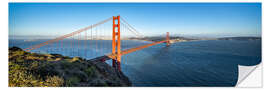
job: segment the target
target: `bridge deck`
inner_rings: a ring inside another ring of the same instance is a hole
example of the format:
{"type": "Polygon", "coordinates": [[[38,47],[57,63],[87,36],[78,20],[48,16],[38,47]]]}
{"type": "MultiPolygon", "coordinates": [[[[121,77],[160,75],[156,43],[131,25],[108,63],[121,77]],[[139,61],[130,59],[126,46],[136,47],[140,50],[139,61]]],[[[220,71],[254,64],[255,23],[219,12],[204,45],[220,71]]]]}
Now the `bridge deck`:
{"type": "MultiPolygon", "coordinates": [[[[140,50],[154,45],[167,42],[167,40],[163,40],[165,41],[160,41],[149,44],[144,45],[129,49],[123,50],[121,53],[121,55],[123,55],[134,52],[138,50],[140,50]]],[[[97,57],[89,60],[100,60],[104,61],[112,59],[115,59],[116,58],[116,54],[111,53],[111,54],[106,55],[98,57],[97,57]]]]}

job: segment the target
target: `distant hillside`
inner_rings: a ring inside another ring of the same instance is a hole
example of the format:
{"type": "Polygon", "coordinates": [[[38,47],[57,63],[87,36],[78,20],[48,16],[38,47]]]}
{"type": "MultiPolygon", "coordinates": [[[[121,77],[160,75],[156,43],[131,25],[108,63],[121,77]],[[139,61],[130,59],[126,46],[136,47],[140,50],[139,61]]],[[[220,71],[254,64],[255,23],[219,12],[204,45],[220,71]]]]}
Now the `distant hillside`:
{"type": "MultiPolygon", "coordinates": [[[[144,40],[149,41],[155,41],[153,42],[158,41],[166,40],[166,37],[152,36],[154,37],[150,37],[138,38],[133,38],[135,37],[131,38],[130,39],[144,40]]],[[[175,40],[184,41],[197,40],[195,39],[188,38],[176,36],[172,36],[171,35],[170,40],[175,40]]]]}
{"type": "Polygon", "coordinates": [[[218,38],[218,40],[261,40],[261,37],[226,37],[224,38],[218,38]]]}
{"type": "Polygon", "coordinates": [[[13,48],[9,48],[9,86],[12,87],[53,87],[72,86],[70,87],[77,86],[81,87],[88,86],[131,86],[131,83],[127,77],[122,73],[103,62],[99,61],[91,61],[76,57],[73,58],[56,54],[42,54],[32,53],[26,52],[21,49],[16,47],[11,47],[13,48]]]}

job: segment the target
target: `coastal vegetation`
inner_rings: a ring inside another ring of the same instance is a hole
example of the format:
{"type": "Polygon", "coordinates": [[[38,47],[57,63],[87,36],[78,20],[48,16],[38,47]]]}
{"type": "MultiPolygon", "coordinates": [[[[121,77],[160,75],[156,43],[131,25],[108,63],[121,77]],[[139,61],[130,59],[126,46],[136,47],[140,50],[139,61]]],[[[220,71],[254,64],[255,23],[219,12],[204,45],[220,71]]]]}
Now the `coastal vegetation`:
{"type": "Polygon", "coordinates": [[[81,86],[79,87],[90,86],[131,86],[131,83],[127,77],[121,72],[113,68],[104,62],[100,61],[92,61],[88,60],[78,57],[73,57],[63,56],[59,54],[42,54],[26,52],[21,49],[17,47],[9,48],[9,86],[12,87],[60,87],[64,86],[71,87],[81,86]]]}

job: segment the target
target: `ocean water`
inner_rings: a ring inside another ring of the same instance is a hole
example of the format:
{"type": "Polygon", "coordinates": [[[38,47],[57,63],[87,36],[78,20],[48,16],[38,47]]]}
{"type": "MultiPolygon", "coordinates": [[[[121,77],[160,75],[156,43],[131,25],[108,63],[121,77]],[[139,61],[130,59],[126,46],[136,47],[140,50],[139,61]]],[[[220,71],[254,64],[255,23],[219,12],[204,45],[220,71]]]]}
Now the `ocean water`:
{"type": "MultiPolygon", "coordinates": [[[[261,61],[261,40],[251,40],[247,41],[235,40],[203,40],[205,41],[200,41],[180,42],[172,44],[168,47],[164,44],[157,45],[122,56],[122,60],[121,67],[123,72],[132,82],[133,86],[186,86],[184,87],[193,86],[207,86],[214,87],[218,86],[226,87],[235,86],[237,82],[238,78],[238,65],[250,66],[259,64],[261,61]]],[[[96,56],[99,56],[105,53],[110,53],[111,49],[111,41],[107,40],[98,40],[92,42],[99,42],[99,45],[91,45],[91,42],[88,43],[89,47],[79,46],[77,44],[73,44],[74,51],[70,50],[71,46],[68,43],[71,41],[66,40],[61,50],[57,50],[53,47],[57,47],[57,44],[53,45],[50,47],[45,47],[40,49],[39,53],[57,53],[62,54],[68,56],[79,56],[90,59],[96,56]],[[97,51],[96,46],[100,47],[97,51]],[[105,47],[101,47],[102,44],[105,47]],[[94,54],[96,53],[102,53],[100,54],[94,54]],[[81,54],[76,54],[79,52],[81,54]]],[[[9,40],[9,47],[16,46],[23,48],[42,42],[47,40],[33,41],[30,42],[21,40],[9,40]]],[[[125,49],[146,44],[151,43],[144,41],[132,41],[126,40],[122,42],[122,49],[125,49]]],[[[111,60],[107,61],[107,63],[111,65],[111,60]]]]}

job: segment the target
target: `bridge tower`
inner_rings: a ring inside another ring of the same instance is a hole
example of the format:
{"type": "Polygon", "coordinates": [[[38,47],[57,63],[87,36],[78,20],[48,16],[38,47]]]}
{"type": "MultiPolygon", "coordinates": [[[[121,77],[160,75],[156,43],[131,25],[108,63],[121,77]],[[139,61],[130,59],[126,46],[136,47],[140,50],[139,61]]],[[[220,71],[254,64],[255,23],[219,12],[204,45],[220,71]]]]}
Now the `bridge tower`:
{"type": "Polygon", "coordinates": [[[166,41],[167,44],[165,45],[169,46],[170,44],[169,32],[167,32],[166,39],[167,43],[166,41]]]}
{"type": "Polygon", "coordinates": [[[113,16],[113,25],[112,40],[112,53],[116,55],[112,60],[112,66],[115,67],[120,71],[121,71],[121,65],[120,67],[121,63],[121,47],[120,32],[120,16],[113,16]]]}

